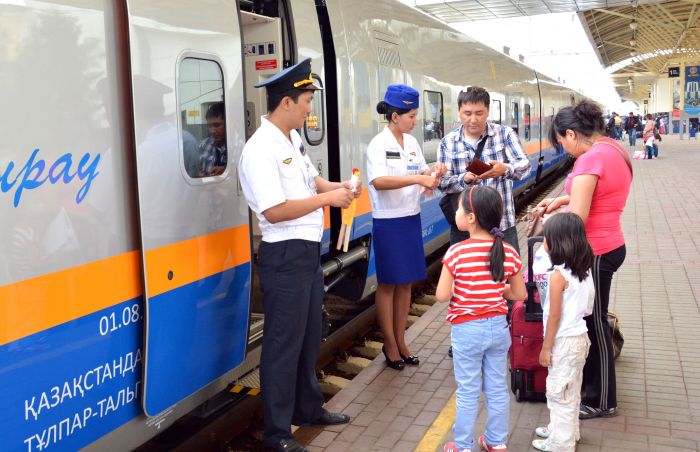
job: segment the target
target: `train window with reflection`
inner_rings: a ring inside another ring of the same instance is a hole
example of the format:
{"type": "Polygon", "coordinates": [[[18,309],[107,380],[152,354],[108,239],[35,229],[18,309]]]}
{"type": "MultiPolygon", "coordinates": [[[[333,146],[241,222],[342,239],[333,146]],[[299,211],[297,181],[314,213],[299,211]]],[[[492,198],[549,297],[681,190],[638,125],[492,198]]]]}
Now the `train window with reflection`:
{"type": "MultiPolygon", "coordinates": [[[[312,110],[307,117],[304,126],[304,132],[307,142],[311,145],[317,145],[321,144],[325,136],[324,103],[324,90],[315,90],[312,102],[312,110]]],[[[316,74],[312,74],[312,77],[318,86],[323,87],[323,85],[320,79],[316,74]]]]}
{"type": "Polygon", "coordinates": [[[512,104],[511,121],[510,127],[515,131],[515,133],[519,135],[519,103],[517,102],[513,102],[512,104]]]}
{"type": "Polygon", "coordinates": [[[492,100],[491,102],[490,115],[490,119],[489,117],[490,122],[494,123],[501,124],[501,101],[499,100],[492,100]]]}
{"type": "Polygon", "coordinates": [[[180,64],[178,93],[182,138],[183,163],[187,175],[192,178],[208,177],[221,175],[226,169],[228,161],[226,127],[226,112],[224,100],[223,75],[221,68],[216,61],[196,58],[184,58],[180,64]]]}
{"type": "Polygon", "coordinates": [[[423,117],[424,127],[424,141],[441,140],[444,134],[443,98],[442,93],[433,91],[424,91],[424,101],[423,105],[424,113],[423,117]]]}
{"type": "Polygon", "coordinates": [[[529,104],[525,104],[524,109],[524,131],[525,135],[524,136],[525,140],[530,140],[531,136],[531,107],[529,104]]]}

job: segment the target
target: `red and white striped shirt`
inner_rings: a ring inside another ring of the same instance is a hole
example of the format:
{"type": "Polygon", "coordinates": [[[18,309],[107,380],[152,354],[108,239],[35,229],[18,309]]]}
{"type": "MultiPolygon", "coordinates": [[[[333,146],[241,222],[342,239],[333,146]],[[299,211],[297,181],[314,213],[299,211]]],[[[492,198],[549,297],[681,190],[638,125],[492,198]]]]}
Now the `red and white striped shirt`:
{"type": "Polygon", "coordinates": [[[489,253],[494,240],[487,240],[471,238],[451,246],[448,250],[442,261],[454,278],[453,293],[447,315],[447,321],[453,324],[458,324],[463,322],[507,314],[508,310],[503,294],[506,280],[521,271],[522,265],[520,257],[511,245],[504,242],[504,282],[494,282],[489,269],[489,253]]]}

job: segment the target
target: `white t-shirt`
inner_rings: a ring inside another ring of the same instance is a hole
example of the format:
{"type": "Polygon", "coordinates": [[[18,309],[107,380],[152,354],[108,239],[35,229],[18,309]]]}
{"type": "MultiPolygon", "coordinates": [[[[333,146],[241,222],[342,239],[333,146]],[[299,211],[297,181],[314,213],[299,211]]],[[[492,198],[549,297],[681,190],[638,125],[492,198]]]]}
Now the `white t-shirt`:
{"type": "Polygon", "coordinates": [[[300,239],[320,242],[323,231],[323,209],[318,209],[300,218],[271,224],[262,214],[265,210],[282,203],[289,199],[304,199],[316,195],[315,177],[319,174],[306,153],[300,136],[296,130],[290,130],[291,143],[278,128],[263,116],[261,120],[261,126],[244,146],[239,163],[239,175],[242,188],[248,204],[258,217],[263,240],[269,243],[292,239],[300,239]]]}
{"type": "Polygon", "coordinates": [[[367,149],[367,170],[373,218],[396,218],[410,216],[420,213],[420,185],[416,184],[393,190],[376,190],[373,184],[374,179],[385,176],[403,176],[419,174],[428,167],[419,144],[413,136],[408,134],[403,134],[404,147],[402,150],[389,128],[385,127],[383,131],[373,138],[367,149]]]}
{"type": "Polygon", "coordinates": [[[592,314],[594,298],[594,287],[593,280],[589,271],[587,278],[583,281],[581,281],[562,265],[557,265],[548,275],[547,285],[549,289],[542,305],[544,331],[546,335],[547,321],[550,308],[550,302],[551,284],[549,284],[549,280],[553,271],[558,270],[569,285],[564,291],[563,295],[561,316],[556,337],[560,337],[577,336],[587,331],[586,323],[583,317],[592,314]]]}
{"type": "Polygon", "coordinates": [[[653,147],[653,146],[655,142],[655,138],[652,133],[652,136],[651,134],[647,140],[646,139],[645,146],[648,146],[653,147]]]}

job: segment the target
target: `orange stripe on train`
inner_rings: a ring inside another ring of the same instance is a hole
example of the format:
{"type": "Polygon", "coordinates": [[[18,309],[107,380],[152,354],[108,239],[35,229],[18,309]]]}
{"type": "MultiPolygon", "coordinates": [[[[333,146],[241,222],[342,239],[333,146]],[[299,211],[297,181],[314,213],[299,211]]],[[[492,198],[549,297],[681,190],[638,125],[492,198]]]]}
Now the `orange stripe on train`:
{"type": "MultiPolygon", "coordinates": [[[[115,305],[142,295],[143,287],[141,279],[141,253],[136,250],[126,253],[0,287],[0,346],[5,344],[115,305]]],[[[146,253],[149,264],[148,278],[151,297],[229,269],[250,261],[250,242],[248,225],[244,225],[165,246],[146,253]],[[167,279],[169,270],[173,272],[172,280],[167,279]]]]}
{"type": "Polygon", "coordinates": [[[140,268],[140,254],[137,250],[64,270],[0,287],[0,346],[5,344],[55,326],[98,311],[141,295],[142,291],[140,268]]]}
{"type": "Polygon", "coordinates": [[[150,250],[146,252],[148,296],[152,297],[230,269],[250,261],[250,246],[249,225],[243,225],[237,227],[150,250]],[[172,279],[168,278],[171,271],[172,279]]]}

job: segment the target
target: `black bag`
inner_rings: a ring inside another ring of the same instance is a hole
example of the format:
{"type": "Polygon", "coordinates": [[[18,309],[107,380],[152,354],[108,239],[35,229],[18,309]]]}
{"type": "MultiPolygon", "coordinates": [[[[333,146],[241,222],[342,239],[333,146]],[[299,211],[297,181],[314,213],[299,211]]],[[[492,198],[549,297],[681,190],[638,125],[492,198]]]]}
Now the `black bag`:
{"type": "MultiPolygon", "coordinates": [[[[449,193],[444,195],[439,201],[439,205],[447,222],[452,226],[456,226],[455,219],[456,212],[459,206],[459,199],[461,193],[449,193]]],[[[479,160],[483,152],[483,149],[488,138],[486,135],[478,144],[473,160],[479,160]]]]}

